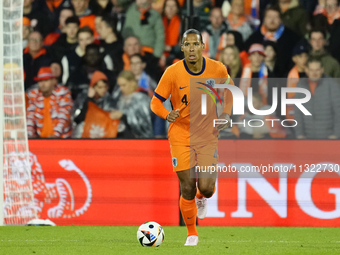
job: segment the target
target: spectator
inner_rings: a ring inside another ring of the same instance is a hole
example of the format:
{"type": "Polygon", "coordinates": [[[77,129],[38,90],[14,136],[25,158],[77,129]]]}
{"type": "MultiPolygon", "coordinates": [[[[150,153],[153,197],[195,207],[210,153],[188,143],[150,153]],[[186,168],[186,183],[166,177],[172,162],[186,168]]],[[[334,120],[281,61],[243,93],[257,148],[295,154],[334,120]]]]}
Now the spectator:
{"type": "Polygon", "coordinates": [[[156,58],[160,58],[162,56],[164,49],[164,28],[160,14],[154,10],[151,9],[151,0],[136,0],[136,3],[131,4],[126,14],[126,18],[124,28],[122,33],[124,38],[126,38],[132,35],[138,37],[142,46],[143,46],[143,50],[153,54],[156,58]]]}
{"type": "Polygon", "coordinates": [[[111,1],[109,0],[90,0],[89,7],[94,15],[98,16],[105,16],[110,15],[111,11],[113,7],[113,5],[111,1]]]}
{"type": "Polygon", "coordinates": [[[108,92],[109,88],[109,81],[106,75],[99,71],[95,71],[92,77],[88,90],[83,92],[77,96],[77,98],[74,103],[73,114],[72,118],[74,123],[73,127],[72,138],[81,138],[83,133],[84,123],[88,109],[88,103],[92,102],[102,109],[102,110],[110,112],[114,109],[116,104],[108,92]]]}
{"type": "Polygon", "coordinates": [[[39,72],[35,80],[38,81],[39,88],[33,89],[28,93],[29,103],[27,111],[27,130],[29,139],[38,137],[45,138],[68,138],[71,134],[71,124],[70,120],[72,104],[71,96],[69,90],[63,86],[58,85],[50,67],[42,67],[39,72]]]}
{"type": "Polygon", "coordinates": [[[51,45],[57,41],[61,33],[66,33],[66,26],[65,21],[66,23],[67,18],[74,16],[75,16],[74,10],[71,8],[62,8],[60,12],[59,21],[57,27],[57,29],[53,32],[47,35],[44,40],[44,45],[47,46],[51,45]]]}
{"type": "Polygon", "coordinates": [[[77,34],[79,27],[80,23],[78,18],[77,16],[73,16],[66,19],[65,24],[65,30],[64,28],[65,33],[61,35],[55,43],[51,46],[49,51],[51,56],[52,56],[53,60],[60,62],[64,55],[68,54],[68,52],[75,50],[78,45],[77,34]]]}
{"type": "Polygon", "coordinates": [[[123,47],[123,41],[119,34],[117,33],[116,28],[116,23],[114,19],[109,17],[104,17],[101,22],[100,27],[100,31],[99,33],[102,40],[100,44],[102,48],[103,47],[105,55],[109,55],[113,61],[113,70],[117,76],[123,69],[123,65],[124,66],[122,58],[123,52],[124,54],[123,47]]]}
{"type": "MultiPolygon", "coordinates": [[[[298,82],[301,78],[305,78],[307,77],[305,72],[307,60],[308,60],[308,45],[303,41],[296,45],[293,51],[293,58],[292,58],[295,65],[291,70],[288,75],[287,83],[287,87],[296,87],[296,86],[298,82]]],[[[294,119],[294,105],[287,105],[286,111],[286,115],[287,119],[294,119]]],[[[294,98],[295,94],[296,93],[288,93],[286,98],[294,98]]]]}
{"type": "Polygon", "coordinates": [[[250,48],[248,53],[249,53],[250,64],[247,64],[243,69],[240,82],[240,88],[243,92],[244,96],[248,97],[247,96],[248,88],[251,87],[253,88],[253,93],[259,92],[262,97],[263,104],[267,104],[268,90],[267,77],[268,79],[268,69],[264,62],[265,56],[264,49],[263,45],[259,44],[253,44],[250,48]]]}
{"type": "Polygon", "coordinates": [[[179,14],[180,12],[180,8],[179,4],[177,0],[165,0],[163,10],[162,16],[165,34],[165,49],[163,50],[169,54],[172,50],[173,47],[178,45],[179,43],[180,34],[181,22],[179,14]]]}
{"type": "Polygon", "coordinates": [[[285,26],[293,31],[302,38],[303,37],[304,37],[307,32],[307,24],[309,19],[308,14],[300,5],[298,0],[277,0],[279,8],[280,8],[282,15],[282,21],[285,26]]]}
{"type": "Polygon", "coordinates": [[[239,78],[241,77],[242,71],[242,67],[241,60],[239,56],[239,52],[237,47],[233,45],[227,45],[222,51],[220,57],[220,62],[221,62],[228,67],[229,71],[228,69],[230,75],[232,79],[239,78]]]}
{"type": "Polygon", "coordinates": [[[103,16],[96,16],[95,21],[95,30],[97,31],[98,35],[95,39],[98,40],[102,39],[100,35],[101,34],[100,29],[101,31],[101,21],[103,20],[103,16]]]}
{"type": "Polygon", "coordinates": [[[71,0],[73,6],[75,11],[75,15],[80,19],[80,27],[84,27],[87,26],[91,28],[93,32],[95,37],[99,36],[95,28],[95,18],[96,16],[92,14],[92,11],[88,8],[89,6],[89,0],[71,0]]]}
{"type": "Polygon", "coordinates": [[[244,43],[242,37],[242,36],[239,32],[235,31],[228,31],[227,34],[227,45],[229,46],[233,46],[233,45],[237,47],[239,52],[240,52],[239,56],[240,56],[242,64],[243,67],[250,62],[248,58],[248,54],[245,50],[244,43]]]}
{"type": "MultiPolygon", "coordinates": [[[[200,22],[199,24],[201,29],[205,28],[209,23],[209,19],[211,8],[212,10],[212,4],[211,6],[212,1],[208,0],[193,0],[193,3],[194,15],[196,15],[200,18],[200,22]]],[[[188,15],[190,16],[187,9],[187,3],[185,0],[185,4],[184,2],[182,9],[183,14],[188,15]]]]}
{"type": "Polygon", "coordinates": [[[69,77],[67,84],[68,87],[71,91],[72,97],[74,99],[81,93],[88,90],[88,87],[90,83],[90,79],[95,71],[99,70],[105,74],[108,78],[110,87],[108,88],[111,92],[115,83],[115,76],[113,72],[107,69],[103,56],[100,52],[100,46],[95,44],[90,44],[86,46],[85,54],[81,60],[80,64],[73,74],[69,77]]]}
{"type": "Polygon", "coordinates": [[[73,16],[75,15],[72,7],[71,0],[40,0],[35,0],[40,7],[41,11],[49,20],[52,26],[53,30],[58,33],[62,33],[58,29],[59,25],[62,30],[64,23],[64,22],[68,17],[73,16]],[[65,11],[66,8],[69,11],[65,11]]]}
{"type": "Polygon", "coordinates": [[[324,1],[325,5],[324,6],[320,5],[317,8],[314,13],[314,15],[321,14],[322,14],[327,17],[328,21],[328,22],[331,26],[336,19],[340,19],[340,9],[339,5],[338,0],[326,0],[324,1]]]}
{"type": "Polygon", "coordinates": [[[146,66],[145,60],[143,58],[140,54],[135,54],[130,57],[131,70],[133,74],[134,74],[138,84],[139,89],[146,92],[151,98],[153,95],[153,93],[157,86],[157,83],[147,74],[146,74],[144,70],[146,66]]]}
{"type": "Polygon", "coordinates": [[[270,41],[266,41],[264,42],[265,56],[266,54],[265,60],[265,64],[267,67],[269,72],[273,74],[273,76],[277,76],[277,63],[279,62],[277,54],[278,50],[277,45],[275,42],[270,41]]]}
{"type": "Polygon", "coordinates": [[[318,0],[299,0],[300,4],[309,14],[313,13],[313,12],[315,9],[318,3],[318,0]]]}
{"type": "Polygon", "coordinates": [[[227,27],[223,20],[222,12],[220,8],[215,7],[211,11],[209,19],[211,24],[207,25],[202,33],[202,38],[205,45],[205,47],[203,51],[203,56],[206,57],[214,59],[219,59],[219,56],[222,49],[226,46],[227,40],[226,41],[227,33],[227,27]]]}
{"type": "Polygon", "coordinates": [[[22,37],[23,39],[23,49],[25,49],[26,48],[28,44],[28,40],[29,36],[32,31],[32,29],[30,23],[30,19],[26,18],[28,17],[23,17],[23,25],[22,29],[23,33],[22,37]]]}
{"type": "Polygon", "coordinates": [[[320,30],[312,30],[309,37],[312,48],[310,55],[313,58],[320,58],[324,71],[325,74],[334,78],[336,77],[336,78],[340,77],[340,66],[336,59],[333,58],[325,49],[326,41],[325,36],[326,36],[324,32],[320,30]]]}
{"type": "Polygon", "coordinates": [[[151,99],[145,94],[140,92],[136,92],[138,85],[132,72],[130,71],[122,71],[118,78],[117,82],[119,87],[122,92],[122,96],[118,100],[117,104],[118,110],[112,111],[110,115],[112,119],[122,119],[126,117],[127,123],[130,128],[134,138],[153,138],[153,133],[152,126],[150,105],[151,99]]]}
{"type": "Polygon", "coordinates": [[[260,29],[253,33],[249,38],[246,43],[246,49],[249,49],[250,46],[255,43],[259,43],[261,44],[266,40],[276,41],[278,48],[278,58],[280,61],[278,64],[278,69],[279,77],[284,77],[286,75],[293,65],[291,58],[291,54],[292,50],[296,44],[299,40],[298,36],[292,31],[286,27],[282,24],[281,13],[280,9],[274,6],[268,6],[265,11],[263,24],[260,29]]]}
{"type": "Polygon", "coordinates": [[[52,29],[49,21],[46,15],[45,15],[39,10],[39,6],[38,5],[34,5],[32,4],[34,0],[24,0],[23,7],[23,15],[29,19],[31,20],[31,27],[32,27],[34,31],[38,31],[39,32],[45,37],[51,30],[52,29]]]}
{"type": "Polygon", "coordinates": [[[37,76],[39,69],[44,66],[49,66],[51,62],[50,58],[47,54],[47,52],[45,48],[43,48],[43,39],[42,35],[38,32],[33,32],[29,35],[28,42],[28,46],[25,48],[24,53],[23,60],[24,64],[24,68],[26,75],[25,86],[25,90],[26,90],[32,86],[35,82],[34,81],[34,77],[37,76]]]}
{"type": "Polygon", "coordinates": [[[86,46],[94,42],[94,35],[92,30],[88,27],[83,27],[78,30],[77,35],[78,46],[74,49],[76,50],[71,51],[64,56],[61,61],[63,72],[62,83],[65,84],[67,83],[68,79],[79,66],[81,62],[81,58],[84,56],[85,52],[86,46]]]}
{"type": "Polygon", "coordinates": [[[58,83],[61,83],[62,75],[62,68],[60,63],[58,62],[55,62],[51,63],[50,67],[52,71],[53,76],[57,79],[58,83]]]}
{"type": "Polygon", "coordinates": [[[253,30],[249,23],[248,24],[248,19],[245,15],[244,10],[244,0],[232,0],[231,3],[231,9],[226,21],[227,21],[228,26],[228,30],[232,30],[237,31],[242,35],[244,41],[246,41],[253,32],[253,30]]]}
{"type": "Polygon", "coordinates": [[[340,52],[339,48],[340,42],[340,19],[336,20],[335,20],[331,28],[330,35],[331,35],[329,41],[329,46],[328,48],[332,56],[340,63],[340,52]]]}
{"type": "Polygon", "coordinates": [[[155,56],[151,53],[143,51],[141,46],[137,37],[131,36],[127,38],[126,37],[124,44],[124,55],[123,53],[124,70],[129,70],[131,69],[130,62],[130,57],[135,54],[141,54],[146,62],[146,67],[145,69],[146,73],[150,75],[155,81],[159,80],[162,74],[162,71],[158,63],[158,59],[154,57],[155,56]]]}
{"type": "Polygon", "coordinates": [[[112,4],[113,2],[113,7],[111,11],[111,15],[116,19],[117,26],[116,31],[117,29],[117,32],[121,33],[124,25],[126,16],[125,15],[126,11],[130,5],[132,1],[130,0],[111,0],[112,4]]]}
{"type": "MultiPolygon", "coordinates": [[[[295,119],[298,123],[295,128],[297,139],[339,139],[340,137],[340,90],[340,86],[336,81],[331,78],[326,78],[322,64],[321,60],[314,58],[310,58],[307,63],[306,72],[308,79],[302,79],[298,82],[297,87],[306,89],[310,91],[312,95],[309,101],[302,105],[312,114],[310,115],[304,115],[295,105],[295,119]]],[[[303,98],[306,96],[302,93],[295,94],[295,98],[303,98]]]]}
{"type": "MultiPolygon", "coordinates": [[[[308,51],[309,53],[308,46],[304,41],[302,41],[295,46],[293,50],[293,55],[292,59],[295,65],[291,70],[288,75],[288,79],[289,78],[295,79],[306,78],[306,72],[305,74],[306,65],[308,58],[308,51]]],[[[292,86],[287,86],[290,87],[292,86]]]]}

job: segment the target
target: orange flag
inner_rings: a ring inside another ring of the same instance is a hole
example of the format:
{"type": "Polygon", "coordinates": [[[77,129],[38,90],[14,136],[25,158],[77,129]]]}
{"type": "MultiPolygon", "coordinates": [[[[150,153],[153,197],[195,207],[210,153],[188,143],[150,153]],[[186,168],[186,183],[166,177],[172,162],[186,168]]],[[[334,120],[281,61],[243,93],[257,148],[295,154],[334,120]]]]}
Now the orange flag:
{"type": "Polygon", "coordinates": [[[119,120],[112,120],[109,115],[109,112],[105,111],[92,102],[88,102],[88,110],[86,114],[83,135],[82,133],[82,138],[113,138],[117,137],[118,130],[119,120]]]}

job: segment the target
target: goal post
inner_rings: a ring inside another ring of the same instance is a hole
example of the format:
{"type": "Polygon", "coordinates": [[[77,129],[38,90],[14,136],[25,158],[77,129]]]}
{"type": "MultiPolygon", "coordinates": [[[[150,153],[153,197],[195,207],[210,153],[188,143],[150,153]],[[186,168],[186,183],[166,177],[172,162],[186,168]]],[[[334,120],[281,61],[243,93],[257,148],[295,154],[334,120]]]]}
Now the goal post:
{"type": "Polygon", "coordinates": [[[0,69],[0,107],[1,146],[2,156],[0,178],[0,225],[24,225],[29,221],[36,218],[36,213],[32,185],[31,172],[26,125],[26,110],[23,71],[22,25],[23,11],[23,0],[2,0],[0,3],[0,35],[2,38],[0,41],[0,58],[1,62],[0,69]]]}
{"type": "MultiPolygon", "coordinates": [[[[0,150],[1,154],[0,167],[1,171],[0,172],[0,226],[4,226],[4,191],[3,176],[4,172],[3,147],[3,134],[2,129],[3,131],[4,110],[3,112],[4,107],[3,102],[4,102],[3,97],[4,80],[3,67],[2,69],[3,64],[1,62],[0,69],[0,100],[0,139],[1,143],[0,150]]],[[[2,3],[0,6],[0,35],[4,34],[3,33],[3,12],[2,3]]],[[[1,46],[0,49],[0,60],[3,60],[3,46],[1,46]]]]}

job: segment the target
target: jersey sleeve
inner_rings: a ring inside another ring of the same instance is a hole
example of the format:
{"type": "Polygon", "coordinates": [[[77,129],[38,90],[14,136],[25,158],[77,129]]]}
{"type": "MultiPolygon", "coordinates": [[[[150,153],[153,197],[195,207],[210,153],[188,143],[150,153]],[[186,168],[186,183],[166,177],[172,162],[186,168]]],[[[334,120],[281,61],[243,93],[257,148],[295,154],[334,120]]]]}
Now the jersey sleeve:
{"type": "MultiPolygon", "coordinates": [[[[224,104],[223,113],[227,113],[227,114],[231,115],[231,112],[233,104],[233,97],[231,92],[229,89],[225,89],[224,92],[224,104]]],[[[223,67],[222,72],[222,77],[226,77],[222,79],[223,84],[234,85],[234,81],[233,81],[228,73],[227,68],[221,63],[223,67]]]]}
{"type": "Polygon", "coordinates": [[[172,73],[170,69],[169,71],[169,67],[164,73],[160,80],[156,89],[155,88],[154,96],[161,100],[163,103],[169,97],[171,93],[172,83],[172,73]]]}
{"type": "Polygon", "coordinates": [[[156,89],[155,90],[154,95],[151,101],[151,109],[155,114],[164,119],[166,119],[169,112],[164,106],[162,103],[163,102],[170,96],[171,92],[172,82],[171,75],[169,69],[167,69],[164,73],[156,89]]]}

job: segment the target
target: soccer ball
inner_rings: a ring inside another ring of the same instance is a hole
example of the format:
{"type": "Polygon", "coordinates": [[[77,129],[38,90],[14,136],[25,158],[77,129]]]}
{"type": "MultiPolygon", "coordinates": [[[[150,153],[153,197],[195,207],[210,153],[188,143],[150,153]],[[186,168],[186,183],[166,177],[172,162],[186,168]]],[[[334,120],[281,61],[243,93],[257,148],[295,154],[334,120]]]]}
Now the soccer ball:
{"type": "Polygon", "coordinates": [[[164,231],[162,227],[158,223],[150,221],[151,222],[146,222],[142,224],[139,228],[137,232],[137,239],[143,247],[157,247],[161,245],[164,239],[164,231]]]}

